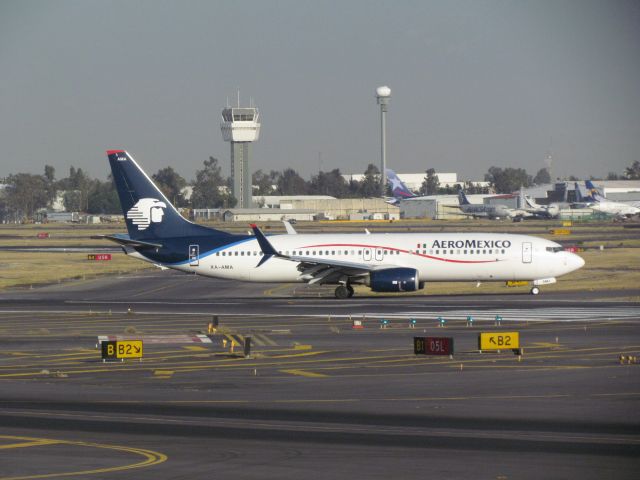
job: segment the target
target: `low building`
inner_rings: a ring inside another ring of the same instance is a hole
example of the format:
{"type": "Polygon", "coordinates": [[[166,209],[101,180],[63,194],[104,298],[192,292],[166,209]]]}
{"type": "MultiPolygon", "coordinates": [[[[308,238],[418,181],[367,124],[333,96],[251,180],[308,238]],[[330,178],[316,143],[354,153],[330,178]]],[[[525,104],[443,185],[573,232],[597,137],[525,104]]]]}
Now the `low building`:
{"type": "MultiPolygon", "coordinates": [[[[299,209],[310,209],[322,215],[328,219],[349,219],[350,215],[357,214],[364,214],[370,218],[378,214],[381,218],[390,219],[399,218],[400,211],[398,207],[390,204],[381,198],[366,198],[338,199],[334,198],[332,199],[312,200],[306,199],[302,200],[294,200],[289,203],[286,208],[299,209]]],[[[285,204],[281,204],[282,208],[285,209],[285,204]]]]}
{"type": "Polygon", "coordinates": [[[328,200],[336,200],[336,197],[325,195],[262,195],[252,197],[253,204],[262,208],[287,208],[286,205],[291,205],[292,201],[305,200],[319,201],[328,200]]]}
{"type": "Polygon", "coordinates": [[[47,212],[46,217],[47,222],[71,222],[75,223],[80,221],[80,216],[79,212],[47,212]]]}
{"type": "Polygon", "coordinates": [[[315,210],[305,209],[290,209],[268,208],[252,208],[248,209],[227,209],[222,214],[223,221],[228,222],[284,221],[286,220],[307,221],[313,221],[316,214],[315,210]]]}
{"type": "Polygon", "coordinates": [[[436,220],[447,219],[463,219],[468,217],[461,214],[461,211],[457,208],[458,200],[457,196],[451,195],[440,195],[436,196],[420,197],[403,200],[400,204],[400,216],[405,219],[416,218],[428,218],[436,220]]]}

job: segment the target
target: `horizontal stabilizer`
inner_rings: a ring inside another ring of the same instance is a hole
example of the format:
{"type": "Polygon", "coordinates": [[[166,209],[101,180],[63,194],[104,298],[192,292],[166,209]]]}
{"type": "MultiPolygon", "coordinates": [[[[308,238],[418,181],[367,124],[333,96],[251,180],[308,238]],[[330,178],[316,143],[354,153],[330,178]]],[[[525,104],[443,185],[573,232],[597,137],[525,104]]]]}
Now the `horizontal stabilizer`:
{"type": "Polygon", "coordinates": [[[130,239],[129,237],[117,235],[97,235],[95,236],[91,236],[91,239],[107,239],[115,242],[122,245],[126,246],[142,248],[162,248],[162,244],[130,239]]]}

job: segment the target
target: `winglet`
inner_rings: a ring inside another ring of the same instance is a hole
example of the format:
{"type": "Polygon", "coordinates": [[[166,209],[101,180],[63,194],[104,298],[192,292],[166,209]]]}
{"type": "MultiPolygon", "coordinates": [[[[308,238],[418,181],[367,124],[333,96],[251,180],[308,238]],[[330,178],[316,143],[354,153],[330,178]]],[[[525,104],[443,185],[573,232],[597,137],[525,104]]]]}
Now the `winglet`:
{"type": "Polygon", "coordinates": [[[273,256],[277,257],[282,255],[278,253],[265,236],[257,226],[256,224],[250,224],[251,227],[261,249],[264,255],[263,256],[256,267],[260,266],[269,259],[273,256]]]}

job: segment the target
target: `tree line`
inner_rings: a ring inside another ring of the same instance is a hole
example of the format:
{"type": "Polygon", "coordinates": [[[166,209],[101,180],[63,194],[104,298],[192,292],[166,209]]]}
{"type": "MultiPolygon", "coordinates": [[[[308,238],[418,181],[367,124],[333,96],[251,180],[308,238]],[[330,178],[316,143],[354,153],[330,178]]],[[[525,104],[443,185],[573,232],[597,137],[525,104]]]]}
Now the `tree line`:
{"type": "MultiPolygon", "coordinates": [[[[90,177],[82,169],[71,166],[67,177],[56,179],[54,166],[45,165],[43,175],[22,173],[12,174],[0,181],[5,186],[0,193],[0,221],[19,222],[35,218],[38,211],[51,207],[58,197],[58,193],[63,192],[62,201],[66,211],[78,211],[96,215],[121,213],[119,201],[111,175],[104,181],[90,177]]],[[[268,172],[258,170],[251,175],[255,196],[280,195],[327,195],[339,198],[363,198],[391,196],[388,186],[384,192],[380,184],[380,171],[376,165],[369,164],[361,181],[345,180],[339,168],[326,172],[321,170],[307,181],[295,170],[289,167],[281,171],[272,170],[268,172]]],[[[162,168],[151,177],[169,200],[179,208],[232,208],[237,202],[231,193],[230,178],[223,176],[218,159],[210,156],[196,172],[195,179],[189,182],[171,167],[162,168]],[[184,189],[189,184],[192,188],[191,198],[185,198],[184,189]]],[[[469,193],[509,193],[536,184],[550,183],[551,179],[547,169],[540,169],[535,176],[530,176],[523,168],[503,168],[492,166],[484,177],[489,187],[466,182],[464,189],[469,193]]],[[[415,194],[426,195],[457,193],[460,187],[440,186],[435,169],[427,169],[421,188],[415,194]]],[[[606,179],[640,179],[640,161],[635,161],[625,171],[622,176],[610,172],[606,179]]]]}

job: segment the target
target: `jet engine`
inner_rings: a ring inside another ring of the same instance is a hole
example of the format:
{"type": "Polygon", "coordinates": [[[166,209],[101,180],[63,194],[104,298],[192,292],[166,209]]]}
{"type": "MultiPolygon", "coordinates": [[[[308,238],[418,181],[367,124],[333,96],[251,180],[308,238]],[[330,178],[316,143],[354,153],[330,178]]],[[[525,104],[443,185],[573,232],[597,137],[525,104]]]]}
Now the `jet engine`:
{"type": "Polygon", "coordinates": [[[366,283],[374,292],[389,292],[414,291],[423,288],[424,284],[419,281],[418,270],[411,268],[399,267],[373,271],[370,273],[366,283]]]}
{"type": "Polygon", "coordinates": [[[557,218],[560,212],[560,208],[559,205],[555,204],[550,204],[547,209],[547,213],[550,219],[551,218],[557,218]]]}

